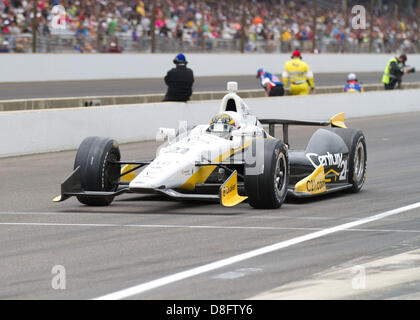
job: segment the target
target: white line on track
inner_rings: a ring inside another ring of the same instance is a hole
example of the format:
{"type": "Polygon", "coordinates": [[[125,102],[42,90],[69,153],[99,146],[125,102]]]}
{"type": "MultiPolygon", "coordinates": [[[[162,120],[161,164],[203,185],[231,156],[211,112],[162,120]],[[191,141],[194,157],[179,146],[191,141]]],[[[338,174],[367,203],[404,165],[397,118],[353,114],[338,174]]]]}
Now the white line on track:
{"type": "MultiPolygon", "coordinates": [[[[14,216],[23,215],[21,216],[28,215],[62,215],[69,216],[73,215],[82,216],[86,216],[90,215],[99,216],[103,215],[108,216],[115,215],[114,213],[88,212],[57,212],[53,211],[49,212],[17,212],[12,211],[8,212],[0,212],[0,215],[16,215],[14,216]]],[[[245,215],[240,218],[251,219],[271,219],[275,220],[284,219],[312,220],[344,220],[342,219],[351,220],[356,220],[359,218],[351,218],[353,217],[345,218],[329,217],[325,217],[319,216],[321,217],[301,216],[303,217],[295,216],[286,216],[282,215],[270,216],[247,216],[245,215]]],[[[132,215],[137,213],[129,212],[128,213],[122,212],[118,212],[118,216],[127,215],[133,216],[132,215]]],[[[156,216],[163,215],[167,216],[167,214],[154,213],[153,215],[156,216]]],[[[220,217],[219,215],[215,215],[216,217],[220,217]]],[[[138,213],[140,216],[143,213],[138,213]]]]}
{"type": "MultiPolygon", "coordinates": [[[[25,215],[69,215],[65,212],[15,212],[11,211],[9,212],[0,212],[0,215],[10,215],[14,216],[25,215]]],[[[73,213],[76,214],[82,214],[80,213],[73,213]]]]}
{"type": "Polygon", "coordinates": [[[95,298],[95,300],[114,300],[127,298],[160,287],[182,280],[218,269],[246,260],[298,244],[332,234],[341,231],[346,230],[391,216],[406,212],[420,207],[420,202],[392,210],[351,222],[343,224],[291,239],[257,249],[217,261],[188,270],[167,276],[112,293],[95,298]]]}
{"type": "Polygon", "coordinates": [[[150,228],[177,228],[200,229],[225,229],[262,230],[323,230],[320,228],[310,228],[268,227],[262,227],[254,226],[250,227],[244,226],[228,226],[206,225],[161,225],[157,224],[153,225],[143,224],[114,224],[92,223],[54,223],[32,222],[0,222],[0,225],[13,226],[50,226],[73,227],[116,227],[120,228],[125,227],[150,228]]]}
{"type": "MultiPolygon", "coordinates": [[[[21,215],[22,216],[29,216],[33,215],[34,216],[38,215],[41,216],[51,216],[55,215],[60,216],[88,216],[90,215],[99,217],[100,216],[114,216],[116,215],[121,216],[126,215],[130,216],[137,215],[141,215],[141,213],[124,212],[112,213],[90,212],[58,212],[54,211],[48,212],[15,212],[12,211],[8,212],[0,212],[0,216],[4,215],[17,216],[21,215]]],[[[257,216],[253,216],[241,215],[241,219],[258,220],[285,220],[289,219],[294,220],[309,220],[318,221],[326,220],[324,221],[333,220],[343,220],[354,221],[360,219],[360,217],[334,217],[312,216],[286,216],[284,215],[266,216],[261,215],[257,216]]],[[[153,216],[167,216],[167,214],[154,213],[153,216]]],[[[220,215],[213,216],[219,218],[220,215]]],[[[321,228],[315,229],[313,230],[320,230],[321,228]]]]}
{"type": "MultiPolygon", "coordinates": [[[[306,231],[316,231],[325,230],[325,228],[315,227],[276,227],[254,226],[250,227],[246,226],[229,226],[207,225],[161,225],[157,224],[153,225],[141,224],[114,224],[92,223],[54,223],[32,222],[0,222],[0,226],[39,226],[70,227],[86,227],[91,228],[96,227],[105,228],[109,227],[120,228],[172,228],[199,229],[211,229],[252,230],[283,230],[306,231]]],[[[408,233],[420,233],[420,230],[386,229],[362,229],[350,228],[342,231],[369,232],[385,232],[408,233]]]]}
{"type": "MultiPolygon", "coordinates": [[[[117,215],[120,216],[127,215],[131,216],[136,215],[140,215],[142,214],[119,212],[116,214],[112,213],[90,212],[57,212],[53,211],[49,212],[15,212],[12,211],[8,212],[0,212],[0,217],[1,215],[20,216],[18,215],[25,216],[25,215],[32,216],[30,215],[50,216],[54,215],[61,216],[86,216],[90,215],[97,216],[113,216],[117,215]]],[[[288,219],[297,220],[326,220],[324,221],[333,220],[344,220],[353,221],[361,219],[357,217],[341,217],[305,216],[286,216],[282,215],[270,216],[251,216],[243,215],[240,219],[265,220],[284,220],[288,219]]],[[[154,213],[153,216],[167,216],[167,214],[154,213]]],[[[214,217],[220,218],[220,215],[215,215],[214,217]]],[[[314,230],[320,230],[319,229],[314,228],[314,230]]]]}

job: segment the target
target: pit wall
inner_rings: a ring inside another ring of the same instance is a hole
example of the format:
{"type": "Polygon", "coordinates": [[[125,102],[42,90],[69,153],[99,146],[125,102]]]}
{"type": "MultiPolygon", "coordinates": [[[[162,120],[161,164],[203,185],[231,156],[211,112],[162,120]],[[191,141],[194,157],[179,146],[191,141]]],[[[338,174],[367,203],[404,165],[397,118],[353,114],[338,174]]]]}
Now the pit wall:
{"type": "MultiPolygon", "coordinates": [[[[155,139],[156,132],[159,127],[178,127],[179,121],[188,121],[190,125],[205,123],[209,123],[212,116],[218,112],[220,101],[201,101],[185,103],[152,103],[137,105],[127,105],[99,107],[0,112],[0,157],[47,152],[76,149],[84,138],[88,136],[97,136],[112,137],[121,143],[155,139]]],[[[251,98],[245,100],[255,115],[261,118],[271,118],[313,120],[327,120],[333,115],[340,112],[346,112],[346,118],[362,117],[407,112],[415,112],[420,111],[420,90],[405,90],[388,92],[368,92],[361,94],[331,94],[295,97],[251,98]]]]}
{"type": "MultiPolygon", "coordinates": [[[[1,56],[3,70],[0,74],[0,83],[9,82],[54,81],[81,80],[130,79],[143,78],[163,78],[167,71],[174,66],[172,62],[175,54],[5,54],[1,56]]],[[[257,69],[262,67],[276,74],[280,74],[286,61],[290,58],[290,54],[187,54],[188,66],[192,68],[196,76],[224,76],[255,75],[257,69]]],[[[303,54],[304,61],[308,62],[315,73],[360,72],[383,72],[388,61],[393,55],[375,54],[303,54]]],[[[415,66],[420,66],[420,55],[408,55],[408,64],[415,66]]]]}

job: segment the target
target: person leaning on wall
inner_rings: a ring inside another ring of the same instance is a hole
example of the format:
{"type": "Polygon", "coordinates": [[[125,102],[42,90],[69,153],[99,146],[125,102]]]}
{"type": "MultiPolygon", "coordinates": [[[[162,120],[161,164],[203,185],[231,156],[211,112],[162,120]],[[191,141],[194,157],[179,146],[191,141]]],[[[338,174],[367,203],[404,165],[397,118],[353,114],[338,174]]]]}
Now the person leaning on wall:
{"type": "Polygon", "coordinates": [[[282,82],[278,77],[273,74],[266,71],[262,68],[258,68],[256,78],[259,79],[261,87],[265,90],[265,97],[282,96],[284,95],[284,87],[282,82]]]}

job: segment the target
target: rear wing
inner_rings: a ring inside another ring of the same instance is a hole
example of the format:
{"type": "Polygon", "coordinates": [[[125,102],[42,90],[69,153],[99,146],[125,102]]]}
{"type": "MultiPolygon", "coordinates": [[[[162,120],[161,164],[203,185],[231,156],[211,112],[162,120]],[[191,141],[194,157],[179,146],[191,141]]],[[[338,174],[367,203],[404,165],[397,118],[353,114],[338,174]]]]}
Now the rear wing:
{"type": "Polygon", "coordinates": [[[263,119],[259,120],[261,124],[269,124],[269,135],[273,137],[275,136],[275,125],[283,125],[283,142],[288,145],[288,129],[289,125],[308,126],[327,126],[331,125],[333,127],[347,128],[344,122],[345,113],[340,113],[335,115],[328,121],[309,121],[299,120],[277,119],[263,119]]]}

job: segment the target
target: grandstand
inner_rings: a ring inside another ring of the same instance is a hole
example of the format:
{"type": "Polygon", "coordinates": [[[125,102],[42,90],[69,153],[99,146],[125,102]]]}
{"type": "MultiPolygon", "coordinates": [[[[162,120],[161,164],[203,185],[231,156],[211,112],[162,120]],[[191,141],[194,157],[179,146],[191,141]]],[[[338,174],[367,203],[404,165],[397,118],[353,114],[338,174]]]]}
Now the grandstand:
{"type": "Polygon", "coordinates": [[[79,52],[83,53],[108,52],[224,52],[270,53],[289,52],[297,48],[306,52],[312,51],[338,53],[387,53],[404,50],[409,53],[420,53],[419,35],[420,23],[419,0],[401,0],[397,1],[383,0],[292,0],[244,0],[240,1],[190,0],[99,0],[83,1],[61,0],[0,0],[0,52],[79,52]],[[356,4],[365,6],[367,13],[367,29],[355,31],[351,26],[352,17],[351,8],[356,4]],[[373,12],[373,26],[370,26],[370,12],[373,12]],[[57,6],[62,6],[62,10],[57,10],[57,6]]]}

